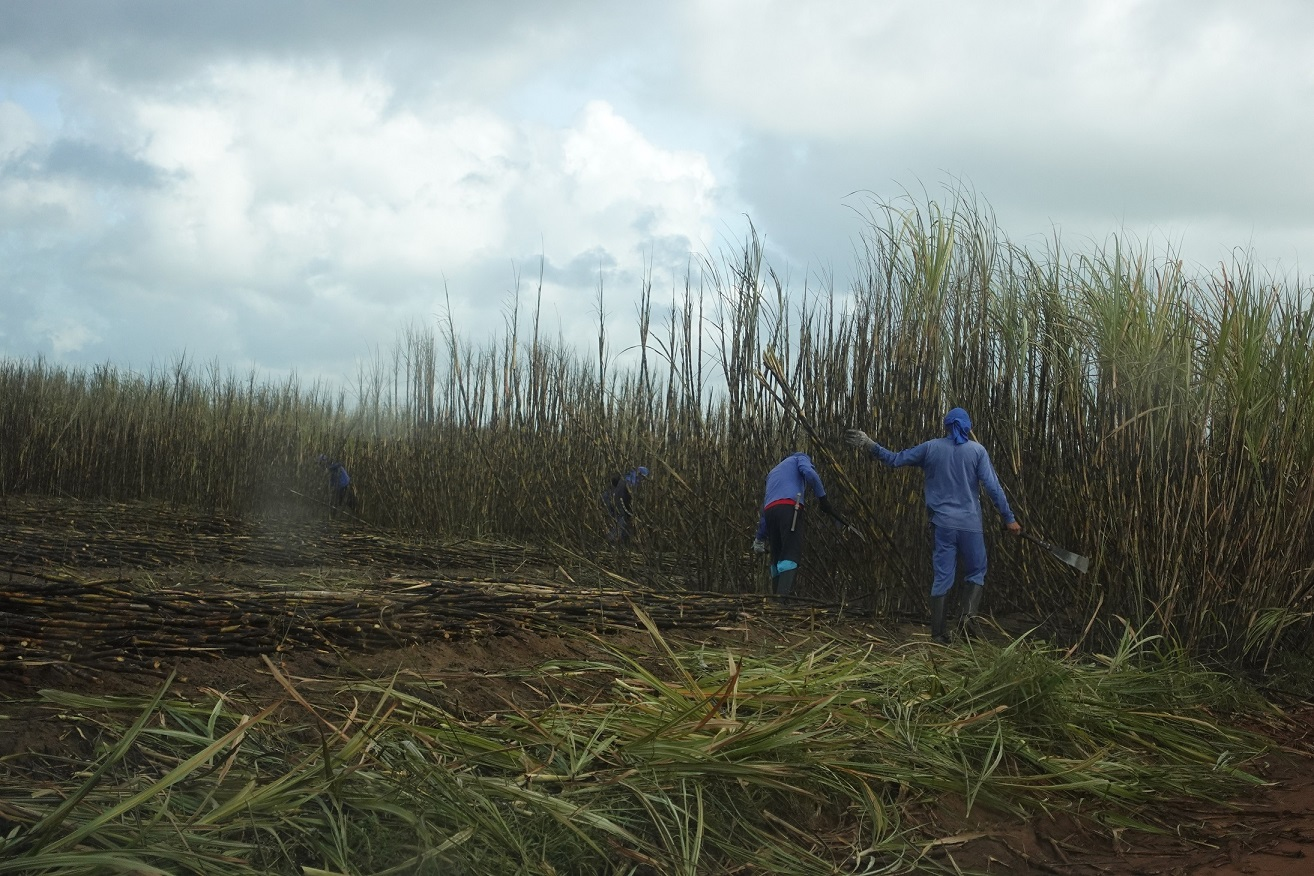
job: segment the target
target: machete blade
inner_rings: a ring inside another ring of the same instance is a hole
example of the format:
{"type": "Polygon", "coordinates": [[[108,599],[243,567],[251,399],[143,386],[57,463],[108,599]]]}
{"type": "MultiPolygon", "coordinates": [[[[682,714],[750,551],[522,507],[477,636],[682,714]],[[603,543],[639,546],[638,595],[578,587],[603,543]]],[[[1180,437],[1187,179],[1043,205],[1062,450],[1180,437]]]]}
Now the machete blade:
{"type": "Polygon", "coordinates": [[[1057,559],[1084,574],[1089,571],[1089,559],[1066,550],[1043,540],[1024,531],[1022,535],[1029,540],[1035,543],[1044,549],[1057,559]]]}

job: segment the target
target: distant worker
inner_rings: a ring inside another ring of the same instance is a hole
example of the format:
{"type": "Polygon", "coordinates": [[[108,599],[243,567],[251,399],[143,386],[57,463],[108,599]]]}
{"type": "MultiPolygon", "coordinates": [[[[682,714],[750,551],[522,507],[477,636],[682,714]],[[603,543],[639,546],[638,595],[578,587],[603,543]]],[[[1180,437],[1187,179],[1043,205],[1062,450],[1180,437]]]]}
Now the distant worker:
{"type": "Polygon", "coordinates": [[[976,619],[984,586],[987,562],[980,496],[981,485],[1001,515],[1006,529],[1017,536],[1023,529],[1016,521],[985,448],[970,437],[972,423],[966,411],[957,407],[950,410],[943,420],[945,435],[896,453],[884,448],[859,429],[849,429],[845,434],[846,442],[892,467],[915,466],[924,469],[924,495],[933,532],[932,557],[934,576],[931,592],[931,634],[933,641],[946,645],[946,596],[955,584],[958,561],[963,561],[967,590],[961,599],[961,622],[968,632],[976,619]]]}
{"type": "Polygon", "coordinates": [[[603,506],[610,518],[610,527],[606,537],[611,543],[624,546],[629,544],[634,529],[633,491],[641,481],[649,477],[649,469],[644,466],[640,466],[622,475],[618,474],[612,476],[610,484],[603,492],[602,500],[603,506]]]}
{"type": "Polygon", "coordinates": [[[821,510],[846,528],[852,529],[829,504],[824,486],[809,456],[802,452],[792,452],[768,472],[753,548],[756,553],[770,553],[770,572],[774,596],[787,597],[791,595],[802,554],[803,542],[803,514],[805,494],[810,488],[821,510]]]}
{"type": "Polygon", "coordinates": [[[320,454],[317,458],[320,464],[326,469],[329,478],[330,500],[330,507],[335,512],[341,510],[354,511],[356,503],[355,491],[349,474],[341,462],[331,461],[324,454],[320,454]]]}

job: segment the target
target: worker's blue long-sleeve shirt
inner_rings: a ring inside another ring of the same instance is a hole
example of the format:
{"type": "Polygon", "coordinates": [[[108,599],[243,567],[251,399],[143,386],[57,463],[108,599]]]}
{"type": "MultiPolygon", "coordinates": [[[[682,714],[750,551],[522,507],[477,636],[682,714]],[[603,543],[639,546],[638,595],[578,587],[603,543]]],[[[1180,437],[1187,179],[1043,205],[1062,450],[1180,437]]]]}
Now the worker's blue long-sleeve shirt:
{"type": "Polygon", "coordinates": [[[764,500],[761,507],[757,538],[764,539],[766,531],[765,508],[778,500],[789,499],[803,505],[804,495],[809,486],[818,499],[826,497],[825,488],[809,456],[801,451],[786,457],[771,470],[767,476],[764,500]]]}
{"type": "Polygon", "coordinates": [[[896,452],[875,444],[868,449],[871,455],[892,467],[917,466],[924,470],[925,478],[924,494],[932,524],[938,527],[983,532],[979,485],[983,485],[1006,525],[1016,520],[985,448],[974,440],[957,445],[951,437],[946,436],[925,442],[912,448],[896,452]]]}
{"type": "Polygon", "coordinates": [[[327,466],[331,489],[344,489],[351,483],[351,479],[346,469],[341,463],[333,462],[327,466]]]}

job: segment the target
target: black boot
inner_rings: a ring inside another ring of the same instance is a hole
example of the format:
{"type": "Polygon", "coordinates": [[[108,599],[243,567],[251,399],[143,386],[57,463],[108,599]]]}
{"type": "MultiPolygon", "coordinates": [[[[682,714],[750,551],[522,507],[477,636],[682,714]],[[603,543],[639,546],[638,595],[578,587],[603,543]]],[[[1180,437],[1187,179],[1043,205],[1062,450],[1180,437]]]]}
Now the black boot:
{"type": "Polygon", "coordinates": [[[962,612],[960,620],[960,625],[963,635],[967,637],[980,637],[980,626],[978,622],[978,611],[984,586],[968,582],[962,598],[962,612]]]}
{"type": "Polygon", "coordinates": [[[941,644],[950,644],[946,632],[946,595],[931,596],[931,635],[932,641],[941,644]]]}
{"type": "Polygon", "coordinates": [[[774,579],[775,589],[775,595],[778,597],[787,597],[791,595],[793,584],[798,569],[789,569],[778,574],[774,579]]]}

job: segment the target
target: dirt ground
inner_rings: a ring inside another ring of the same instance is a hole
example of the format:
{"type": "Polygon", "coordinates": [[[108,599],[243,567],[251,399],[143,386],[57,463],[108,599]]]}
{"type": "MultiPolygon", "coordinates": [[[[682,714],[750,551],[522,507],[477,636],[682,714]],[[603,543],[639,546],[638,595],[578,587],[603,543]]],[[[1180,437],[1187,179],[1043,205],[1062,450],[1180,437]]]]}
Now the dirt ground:
{"type": "MultiPolygon", "coordinates": [[[[938,812],[934,833],[946,837],[925,849],[928,869],[999,874],[1177,874],[1181,876],[1291,876],[1314,873],[1314,704],[1290,705],[1287,729],[1258,769],[1269,783],[1252,795],[1227,806],[1181,808],[1168,820],[1181,825],[1175,835],[1153,835],[1124,830],[1110,838],[1066,816],[1024,822],[964,818],[955,825],[938,812]]],[[[606,659],[609,646],[652,658],[654,664],[664,659],[660,646],[642,629],[612,629],[594,640],[505,627],[496,634],[464,634],[387,649],[298,650],[274,657],[278,671],[308,697],[327,696],[334,680],[346,677],[384,679],[409,672],[443,680],[444,706],[458,714],[478,718],[516,706],[532,709],[590,683],[587,678],[570,682],[576,689],[554,689],[537,674],[532,685],[513,672],[561,659],[606,659]]],[[[148,575],[159,581],[214,577],[214,564],[230,564],[219,578],[261,580],[265,573],[252,562],[243,567],[239,539],[248,537],[231,521],[204,520],[190,527],[215,534],[212,549],[190,534],[153,538],[154,516],[130,532],[92,527],[85,514],[73,522],[56,507],[0,505],[0,570],[46,570],[53,555],[61,572],[113,568],[127,577],[148,575]]],[[[80,755],[90,753],[75,724],[35,698],[42,688],[100,694],[141,694],[156,691],[169,670],[175,671],[175,691],[187,695],[216,691],[257,706],[285,698],[283,687],[260,656],[166,659],[157,669],[112,671],[80,665],[0,663],[0,757],[37,753],[80,755]]],[[[350,580],[373,585],[435,553],[370,535],[348,544],[343,557],[325,555],[312,538],[301,548],[280,537],[277,556],[284,581],[298,565],[307,577],[350,580]],[[364,560],[382,550],[395,559],[389,567],[373,567],[364,560]]],[[[835,632],[817,626],[816,615],[772,613],[764,610],[688,628],[675,625],[663,633],[675,645],[736,649],[805,646],[809,637],[835,632]]],[[[837,632],[877,639],[892,646],[925,637],[924,627],[906,624],[885,629],[849,622],[837,632]]],[[[448,566],[464,575],[478,573],[478,552],[455,555],[449,547],[448,566]]],[[[268,564],[274,548],[251,537],[260,563],[268,564]]],[[[156,516],[177,526],[175,518],[162,511],[156,516]]]]}
{"type": "MultiPolygon", "coordinates": [[[[1281,740],[1261,766],[1269,786],[1229,807],[1202,807],[1176,812],[1180,833],[1171,836],[1124,832],[1111,841],[1069,818],[1059,817],[1026,822],[965,820],[949,826],[940,815],[938,829],[952,835],[926,850],[927,861],[968,872],[989,873],[1158,876],[1291,876],[1314,873],[1314,706],[1292,711],[1292,735],[1281,740]]],[[[507,671],[534,668],[552,660],[605,658],[603,646],[572,638],[526,632],[470,640],[438,642],[367,654],[345,654],[329,659],[315,654],[287,655],[276,665],[310,699],[325,680],[344,677],[388,678],[398,673],[414,673],[443,680],[447,708],[471,718],[504,710],[513,705],[533,709],[564,693],[509,676],[507,671]]],[[[0,756],[32,752],[78,754],[85,745],[73,725],[29,699],[44,687],[104,694],[138,694],[156,690],[162,679],[138,673],[72,671],[54,667],[41,667],[0,679],[0,756]]],[[[259,657],[194,659],[177,662],[176,690],[185,694],[217,690],[256,706],[280,699],[285,692],[259,657]]],[[[737,628],[676,632],[667,638],[674,644],[732,649],[749,641],[804,646],[810,634],[745,624],[737,628]]],[[[601,639],[609,646],[661,660],[658,647],[646,632],[615,632],[601,639]]]]}
{"type": "Polygon", "coordinates": [[[1254,795],[1225,807],[1180,808],[1172,818],[1180,824],[1177,836],[1124,832],[1111,841],[1092,836],[1065,818],[1039,820],[1023,825],[998,823],[967,830],[962,844],[946,848],[944,855],[964,870],[993,873],[1050,873],[1090,876],[1097,874],[1127,874],[1131,876],[1303,876],[1314,873],[1314,735],[1314,707],[1292,715],[1303,726],[1270,755],[1261,770],[1270,784],[1254,795]]]}

